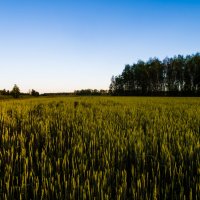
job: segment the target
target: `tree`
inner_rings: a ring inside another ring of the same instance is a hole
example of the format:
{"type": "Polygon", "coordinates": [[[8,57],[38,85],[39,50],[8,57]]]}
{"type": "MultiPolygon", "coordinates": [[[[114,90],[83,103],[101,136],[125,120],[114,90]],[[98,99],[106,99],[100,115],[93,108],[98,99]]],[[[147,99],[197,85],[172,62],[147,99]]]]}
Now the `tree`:
{"type": "Polygon", "coordinates": [[[9,95],[9,90],[6,91],[6,89],[4,89],[0,91],[0,94],[3,95],[9,95]]]}
{"type": "Polygon", "coordinates": [[[135,69],[135,75],[137,82],[137,86],[140,92],[142,92],[141,94],[145,95],[147,93],[149,84],[149,76],[148,67],[146,63],[141,60],[139,60],[137,64],[137,67],[135,69]]]}
{"type": "Polygon", "coordinates": [[[15,98],[19,98],[20,94],[20,90],[18,86],[15,84],[11,92],[11,95],[15,98]]]}
{"type": "Polygon", "coordinates": [[[38,92],[33,89],[31,91],[31,95],[37,97],[35,96],[39,96],[39,92],[38,92]]]}
{"type": "Polygon", "coordinates": [[[129,65],[125,65],[125,67],[122,73],[122,79],[124,83],[124,87],[123,85],[125,93],[132,94],[133,94],[133,92],[135,89],[135,78],[134,67],[129,65]]]}
{"type": "Polygon", "coordinates": [[[109,92],[110,94],[114,94],[115,91],[116,93],[116,85],[115,78],[116,77],[112,76],[111,81],[111,83],[109,87],[109,92]]]}

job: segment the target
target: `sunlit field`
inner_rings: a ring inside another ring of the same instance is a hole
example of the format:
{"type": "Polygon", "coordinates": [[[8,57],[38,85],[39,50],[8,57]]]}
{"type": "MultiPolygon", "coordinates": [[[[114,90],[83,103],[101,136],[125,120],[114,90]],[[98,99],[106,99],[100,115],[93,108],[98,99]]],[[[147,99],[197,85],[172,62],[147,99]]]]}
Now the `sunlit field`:
{"type": "Polygon", "coordinates": [[[0,199],[103,199],[200,199],[200,98],[161,98],[155,97],[151,98],[129,97],[60,97],[58,98],[37,98],[22,100],[1,100],[0,105],[0,199]]]}

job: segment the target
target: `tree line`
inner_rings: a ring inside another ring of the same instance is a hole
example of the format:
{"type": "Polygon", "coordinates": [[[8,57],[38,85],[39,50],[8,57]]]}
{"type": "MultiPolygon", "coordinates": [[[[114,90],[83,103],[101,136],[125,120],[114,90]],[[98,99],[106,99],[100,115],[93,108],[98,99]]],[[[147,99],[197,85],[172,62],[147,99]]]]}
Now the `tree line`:
{"type": "Polygon", "coordinates": [[[33,89],[28,92],[30,93],[22,93],[20,92],[20,88],[15,84],[12,90],[10,91],[5,89],[1,90],[0,91],[0,95],[11,96],[15,98],[19,98],[19,97],[31,95],[32,96],[65,96],[75,96],[73,95],[82,96],[104,96],[109,95],[109,94],[108,90],[102,90],[104,89],[99,90],[95,89],[89,89],[75,90],[74,92],[68,93],[70,92],[53,93],[46,93],[40,94],[35,90],[33,89]]]}
{"type": "Polygon", "coordinates": [[[197,54],[184,56],[180,55],[169,58],[168,57],[161,61],[157,58],[151,58],[146,62],[140,60],[132,65],[126,65],[123,71],[120,75],[111,77],[111,83],[109,89],[110,94],[115,95],[150,95],[154,96],[158,95],[169,96],[200,96],[200,53],[195,53],[197,54]]]}
{"type": "Polygon", "coordinates": [[[14,88],[10,91],[5,89],[1,90],[0,91],[0,95],[8,96],[12,96],[14,98],[19,98],[20,96],[21,95],[29,95],[34,96],[36,96],[34,97],[39,96],[39,92],[37,92],[37,91],[33,89],[28,92],[30,93],[21,93],[20,90],[20,89],[16,84],[12,87],[14,88]]]}
{"type": "Polygon", "coordinates": [[[75,95],[82,96],[103,96],[108,95],[108,90],[107,90],[100,89],[102,90],[93,89],[95,90],[91,89],[84,89],[80,90],[75,90],[74,93],[75,95]]]}

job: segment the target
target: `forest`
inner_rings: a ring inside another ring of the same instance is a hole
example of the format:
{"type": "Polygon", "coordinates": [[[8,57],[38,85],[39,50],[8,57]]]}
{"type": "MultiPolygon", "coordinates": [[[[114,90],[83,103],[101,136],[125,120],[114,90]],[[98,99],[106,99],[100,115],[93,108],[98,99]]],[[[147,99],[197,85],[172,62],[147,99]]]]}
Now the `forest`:
{"type": "Polygon", "coordinates": [[[151,58],[146,62],[140,60],[132,65],[126,65],[123,71],[120,75],[114,76],[112,77],[110,86],[109,90],[112,95],[146,96],[200,96],[200,53],[195,53],[197,54],[184,56],[180,55],[169,58],[168,57],[161,61],[157,58],[151,58]]]}

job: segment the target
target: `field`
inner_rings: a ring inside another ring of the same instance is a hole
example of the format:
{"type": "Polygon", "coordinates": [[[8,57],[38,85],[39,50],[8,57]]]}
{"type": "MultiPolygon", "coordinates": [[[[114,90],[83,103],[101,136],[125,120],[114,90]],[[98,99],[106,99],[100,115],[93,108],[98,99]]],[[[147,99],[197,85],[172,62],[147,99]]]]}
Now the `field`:
{"type": "Polygon", "coordinates": [[[40,98],[21,100],[5,100],[0,102],[0,199],[103,199],[200,199],[200,98],[164,98],[114,97],[60,97],[58,98],[40,98]]]}

